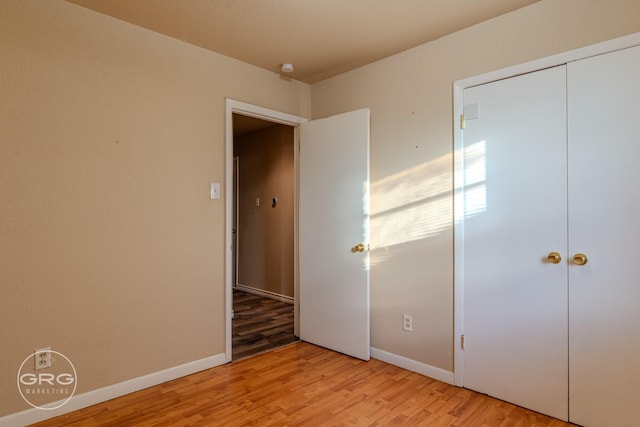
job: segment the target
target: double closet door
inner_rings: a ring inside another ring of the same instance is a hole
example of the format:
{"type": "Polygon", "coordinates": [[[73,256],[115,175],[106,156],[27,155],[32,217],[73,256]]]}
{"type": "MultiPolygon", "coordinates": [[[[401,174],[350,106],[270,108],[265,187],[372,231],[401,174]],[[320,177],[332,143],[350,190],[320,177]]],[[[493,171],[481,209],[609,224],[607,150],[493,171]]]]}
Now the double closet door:
{"type": "Polygon", "coordinates": [[[463,132],[464,164],[462,248],[457,263],[462,263],[464,348],[463,353],[463,386],[561,419],[585,426],[635,426],[640,398],[640,125],[640,47],[634,47],[499,81],[465,89],[464,96],[466,126],[463,132]]]}

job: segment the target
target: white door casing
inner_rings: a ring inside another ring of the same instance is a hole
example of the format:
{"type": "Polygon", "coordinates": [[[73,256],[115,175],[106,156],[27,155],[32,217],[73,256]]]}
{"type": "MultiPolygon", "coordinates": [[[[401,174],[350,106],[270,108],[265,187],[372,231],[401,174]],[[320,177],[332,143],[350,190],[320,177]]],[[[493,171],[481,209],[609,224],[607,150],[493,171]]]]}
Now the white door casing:
{"type": "MultiPolygon", "coordinates": [[[[294,127],[294,189],[294,198],[297,198],[298,186],[297,180],[298,172],[298,160],[299,134],[297,127],[308,119],[227,98],[226,103],[226,136],[225,159],[226,178],[225,193],[225,301],[226,308],[225,313],[225,358],[228,363],[232,360],[232,338],[233,280],[232,276],[233,267],[233,196],[233,114],[239,114],[294,127]]],[[[294,303],[295,321],[294,330],[298,332],[298,314],[299,310],[298,303],[298,262],[294,259],[294,303]]],[[[297,254],[298,248],[298,206],[294,203],[294,253],[297,254]]]]}
{"type": "Polygon", "coordinates": [[[369,294],[369,109],[363,109],[301,124],[300,134],[300,235],[299,258],[300,280],[300,339],[368,361],[370,354],[369,294]],[[359,251],[354,249],[358,244],[362,244],[359,251]]]}
{"type": "Polygon", "coordinates": [[[566,257],[567,245],[566,117],[565,66],[554,68],[466,89],[464,95],[466,126],[463,133],[463,146],[466,171],[463,193],[464,207],[464,244],[461,261],[464,269],[464,386],[561,419],[567,420],[567,272],[565,263],[548,263],[548,254],[555,251],[566,257]]]}

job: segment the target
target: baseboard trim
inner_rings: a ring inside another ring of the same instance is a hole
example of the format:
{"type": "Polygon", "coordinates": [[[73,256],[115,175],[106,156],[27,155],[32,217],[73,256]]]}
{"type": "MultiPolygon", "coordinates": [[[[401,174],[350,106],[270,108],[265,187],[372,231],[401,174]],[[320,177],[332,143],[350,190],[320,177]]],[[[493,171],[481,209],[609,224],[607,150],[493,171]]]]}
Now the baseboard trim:
{"type": "Polygon", "coordinates": [[[277,300],[285,303],[294,304],[294,298],[269,291],[264,290],[249,286],[240,284],[237,284],[235,287],[237,290],[260,296],[277,300]]]}
{"type": "MultiPolygon", "coordinates": [[[[226,355],[222,353],[210,357],[187,363],[109,386],[74,396],[67,404],[55,410],[47,411],[36,409],[31,409],[2,417],[0,417],[0,426],[7,427],[22,426],[38,422],[75,411],[96,404],[150,387],[226,363],[226,355]]],[[[416,373],[450,384],[454,384],[454,373],[401,356],[371,347],[371,357],[416,373]]]]}
{"type": "Polygon", "coordinates": [[[372,347],[371,348],[371,357],[382,361],[429,377],[449,384],[454,385],[454,373],[443,369],[426,364],[372,347]]]}
{"type": "Polygon", "coordinates": [[[22,426],[38,422],[68,413],[121,396],[201,371],[215,367],[226,363],[226,355],[222,353],[216,355],[163,370],[98,389],[74,396],[63,406],[55,410],[42,410],[34,408],[5,416],[0,418],[0,426],[7,427],[22,426]]]}

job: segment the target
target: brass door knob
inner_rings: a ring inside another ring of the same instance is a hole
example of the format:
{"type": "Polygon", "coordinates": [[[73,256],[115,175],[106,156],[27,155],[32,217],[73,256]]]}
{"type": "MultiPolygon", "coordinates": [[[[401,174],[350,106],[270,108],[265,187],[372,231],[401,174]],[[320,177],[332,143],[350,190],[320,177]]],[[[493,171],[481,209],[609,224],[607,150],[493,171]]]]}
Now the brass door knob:
{"type": "Polygon", "coordinates": [[[557,264],[561,262],[562,258],[560,254],[557,252],[550,252],[548,255],[547,259],[549,263],[557,264]]]}
{"type": "Polygon", "coordinates": [[[586,264],[588,263],[588,259],[586,255],[581,253],[580,253],[573,255],[573,262],[577,265],[581,266],[586,264]]]}
{"type": "Polygon", "coordinates": [[[364,252],[365,250],[365,246],[363,243],[359,243],[350,250],[354,253],[359,252],[364,252]]]}

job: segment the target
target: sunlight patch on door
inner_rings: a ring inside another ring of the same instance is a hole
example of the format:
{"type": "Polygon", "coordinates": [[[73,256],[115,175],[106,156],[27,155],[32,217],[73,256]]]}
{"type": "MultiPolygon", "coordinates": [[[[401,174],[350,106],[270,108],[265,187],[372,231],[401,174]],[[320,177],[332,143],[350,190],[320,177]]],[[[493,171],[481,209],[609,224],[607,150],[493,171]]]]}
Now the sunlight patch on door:
{"type": "Polygon", "coordinates": [[[463,179],[456,179],[456,203],[461,203],[462,209],[456,209],[456,222],[472,217],[487,210],[486,171],[486,142],[483,140],[470,145],[464,149],[463,158],[464,166],[461,171],[456,171],[456,173],[461,174],[463,179]]]}

